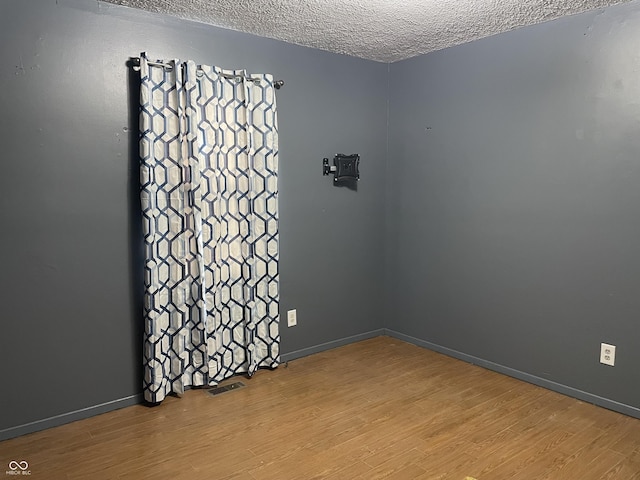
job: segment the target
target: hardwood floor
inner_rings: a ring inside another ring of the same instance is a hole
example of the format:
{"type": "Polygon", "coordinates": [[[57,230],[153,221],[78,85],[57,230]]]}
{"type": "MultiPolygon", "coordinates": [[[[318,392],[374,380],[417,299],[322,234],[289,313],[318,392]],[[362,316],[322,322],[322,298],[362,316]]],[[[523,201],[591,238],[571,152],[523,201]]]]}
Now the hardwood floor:
{"type": "Polygon", "coordinates": [[[168,398],[158,407],[135,406],[0,443],[0,462],[28,460],[33,479],[156,479],[271,480],[294,479],[353,480],[397,479],[506,480],[565,480],[640,479],[640,421],[387,337],[379,337],[289,362],[274,371],[260,371],[251,379],[239,378],[247,387],[213,397],[203,389],[188,391],[183,398],[168,398]]]}

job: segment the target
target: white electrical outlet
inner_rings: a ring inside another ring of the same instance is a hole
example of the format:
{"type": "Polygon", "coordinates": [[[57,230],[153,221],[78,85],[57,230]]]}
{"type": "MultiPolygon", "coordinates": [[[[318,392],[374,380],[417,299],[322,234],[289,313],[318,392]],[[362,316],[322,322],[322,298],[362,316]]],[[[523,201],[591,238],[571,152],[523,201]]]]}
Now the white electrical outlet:
{"type": "Polygon", "coordinates": [[[298,310],[294,309],[293,310],[289,310],[287,313],[287,321],[288,327],[292,327],[297,325],[297,311],[298,310]]]}
{"type": "Polygon", "coordinates": [[[601,343],[600,363],[608,365],[613,366],[615,365],[615,360],[616,346],[604,343],[601,343]]]}

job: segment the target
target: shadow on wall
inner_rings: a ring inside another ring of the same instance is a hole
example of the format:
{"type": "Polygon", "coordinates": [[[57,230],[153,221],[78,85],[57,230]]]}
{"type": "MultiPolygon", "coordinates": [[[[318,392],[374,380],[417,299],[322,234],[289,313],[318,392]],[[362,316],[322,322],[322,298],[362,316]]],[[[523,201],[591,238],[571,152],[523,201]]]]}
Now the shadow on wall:
{"type": "Polygon", "coordinates": [[[140,72],[133,68],[135,61],[131,57],[127,63],[128,99],[128,132],[129,145],[128,186],[128,229],[130,242],[129,253],[129,276],[131,288],[131,313],[133,337],[133,343],[132,348],[139,362],[136,372],[137,389],[142,393],[143,377],[143,332],[144,328],[143,307],[144,286],[143,282],[144,250],[140,196],[139,116],[140,88],[140,72]]]}

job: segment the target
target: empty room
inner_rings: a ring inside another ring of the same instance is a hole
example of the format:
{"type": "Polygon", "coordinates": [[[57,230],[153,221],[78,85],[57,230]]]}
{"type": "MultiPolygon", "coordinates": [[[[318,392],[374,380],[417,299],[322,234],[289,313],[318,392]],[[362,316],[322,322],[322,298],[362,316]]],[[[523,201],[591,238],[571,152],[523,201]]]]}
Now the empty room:
{"type": "Polygon", "coordinates": [[[265,479],[640,480],[640,0],[412,0],[279,1],[256,0],[0,0],[1,184],[2,259],[0,271],[3,311],[0,327],[0,476],[51,479],[265,479]]]}

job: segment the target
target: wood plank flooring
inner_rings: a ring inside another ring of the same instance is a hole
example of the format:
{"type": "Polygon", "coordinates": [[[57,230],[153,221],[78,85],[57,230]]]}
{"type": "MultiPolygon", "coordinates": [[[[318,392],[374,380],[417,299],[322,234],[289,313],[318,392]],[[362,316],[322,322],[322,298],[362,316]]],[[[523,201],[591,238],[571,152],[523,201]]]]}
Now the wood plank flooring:
{"type": "Polygon", "coordinates": [[[387,337],[378,337],[290,362],[273,371],[260,371],[251,379],[239,378],[247,387],[213,397],[203,389],[189,391],[181,398],[168,398],[159,407],[134,406],[0,443],[0,475],[10,461],[28,460],[32,478],[63,480],[88,479],[127,479],[297,480],[320,479],[327,480],[426,479],[529,480],[640,480],[640,421],[387,337]]]}

